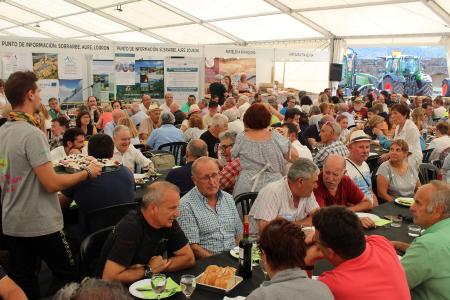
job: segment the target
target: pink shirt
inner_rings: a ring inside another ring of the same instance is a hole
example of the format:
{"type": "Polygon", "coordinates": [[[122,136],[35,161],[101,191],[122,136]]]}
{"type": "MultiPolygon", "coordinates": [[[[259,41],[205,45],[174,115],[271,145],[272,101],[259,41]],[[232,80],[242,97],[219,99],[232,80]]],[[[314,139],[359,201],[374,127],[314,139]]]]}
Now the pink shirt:
{"type": "Polygon", "coordinates": [[[346,261],[342,263],[334,269],[323,273],[318,279],[324,283],[329,287],[336,300],[398,300],[411,299],[409,290],[405,274],[401,264],[393,247],[387,239],[381,236],[372,235],[366,237],[366,248],[360,256],[346,261]]]}

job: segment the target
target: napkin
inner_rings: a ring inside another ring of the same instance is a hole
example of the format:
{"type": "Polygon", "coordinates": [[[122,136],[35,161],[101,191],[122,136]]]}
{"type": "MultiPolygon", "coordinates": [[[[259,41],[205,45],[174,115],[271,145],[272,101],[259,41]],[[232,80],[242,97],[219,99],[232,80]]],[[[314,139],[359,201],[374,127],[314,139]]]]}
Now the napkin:
{"type": "MultiPolygon", "coordinates": [[[[165,298],[169,297],[178,292],[181,292],[181,287],[174,281],[169,277],[167,280],[166,286],[166,290],[162,293],[160,294],[160,298],[165,298]]],[[[141,291],[142,295],[147,299],[157,299],[157,294],[152,291],[141,291]]],[[[149,288],[151,289],[151,285],[149,288]]]]}
{"type": "Polygon", "coordinates": [[[239,296],[231,298],[226,296],[222,299],[225,300],[245,300],[245,297],[239,296]]]}
{"type": "Polygon", "coordinates": [[[393,222],[390,220],[385,219],[381,218],[379,219],[378,220],[374,222],[376,226],[384,226],[393,222]]]}

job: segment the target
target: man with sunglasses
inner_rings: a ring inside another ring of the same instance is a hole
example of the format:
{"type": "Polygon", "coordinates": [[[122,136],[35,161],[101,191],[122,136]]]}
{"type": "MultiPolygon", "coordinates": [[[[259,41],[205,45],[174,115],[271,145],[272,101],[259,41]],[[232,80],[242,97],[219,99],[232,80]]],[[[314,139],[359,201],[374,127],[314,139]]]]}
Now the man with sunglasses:
{"type": "Polygon", "coordinates": [[[218,161],[209,157],[200,157],[192,164],[192,179],[195,185],[186,195],[182,197],[180,205],[180,215],[178,219],[179,224],[189,241],[189,243],[196,257],[201,258],[210,256],[234,248],[240,241],[243,229],[242,224],[233,197],[229,194],[220,190],[219,177],[220,179],[218,161]]]}

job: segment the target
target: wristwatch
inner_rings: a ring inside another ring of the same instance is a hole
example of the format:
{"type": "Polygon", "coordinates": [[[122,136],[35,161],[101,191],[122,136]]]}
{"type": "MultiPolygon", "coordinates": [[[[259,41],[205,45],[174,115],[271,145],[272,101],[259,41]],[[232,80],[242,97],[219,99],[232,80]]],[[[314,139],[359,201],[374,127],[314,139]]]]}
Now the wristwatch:
{"type": "Polygon", "coordinates": [[[144,278],[151,278],[153,272],[152,271],[151,267],[147,264],[146,264],[142,267],[144,267],[144,278]]]}

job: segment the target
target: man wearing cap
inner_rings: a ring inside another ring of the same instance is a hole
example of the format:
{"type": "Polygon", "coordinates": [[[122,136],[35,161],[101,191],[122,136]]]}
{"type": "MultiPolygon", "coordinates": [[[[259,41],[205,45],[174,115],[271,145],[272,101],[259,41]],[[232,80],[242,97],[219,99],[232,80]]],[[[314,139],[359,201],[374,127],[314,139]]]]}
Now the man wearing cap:
{"type": "Polygon", "coordinates": [[[162,110],[162,109],[158,107],[154,107],[149,109],[147,117],[142,119],[140,124],[139,131],[139,136],[140,140],[147,140],[148,137],[154,129],[159,128],[161,125],[160,117],[162,110]]]}
{"type": "Polygon", "coordinates": [[[366,161],[369,156],[371,138],[367,135],[361,130],[355,130],[350,135],[350,141],[348,146],[349,150],[349,155],[346,159],[346,168],[347,174],[354,182],[365,195],[365,196],[369,198],[374,206],[378,203],[376,195],[373,193],[372,188],[371,175],[369,167],[366,161]]]}
{"type": "Polygon", "coordinates": [[[353,104],[351,108],[350,106],[349,112],[353,114],[354,115],[354,119],[360,119],[358,120],[366,119],[367,117],[367,115],[368,109],[365,107],[364,106],[362,98],[359,97],[354,100],[353,99],[353,104]]]}
{"type": "Polygon", "coordinates": [[[188,97],[188,101],[181,107],[181,111],[187,114],[188,114],[191,106],[195,104],[196,104],[196,99],[195,95],[189,95],[188,97]]]}
{"type": "Polygon", "coordinates": [[[331,154],[337,154],[343,157],[347,157],[349,152],[347,148],[339,139],[340,134],[341,130],[340,126],[335,122],[327,122],[323,124],[320,130],[320,137],[322,144],[323,142],[324,147],[320,149],[314,158],[314,161],[319,168],[322,168],[323,163],[326,158],[331,154]]]}
{"type": "Polygon", "coordinates": [[[226,88],[221,82],[222,78],[222,75],[218,74],[214,76],[214,82],[210,84],[209,89],[211,96],[212,100],[213,99],[216,97],[218,97],[219,101],[219,105],[223,105],[224,103],[225,98],[226,88]]]}

